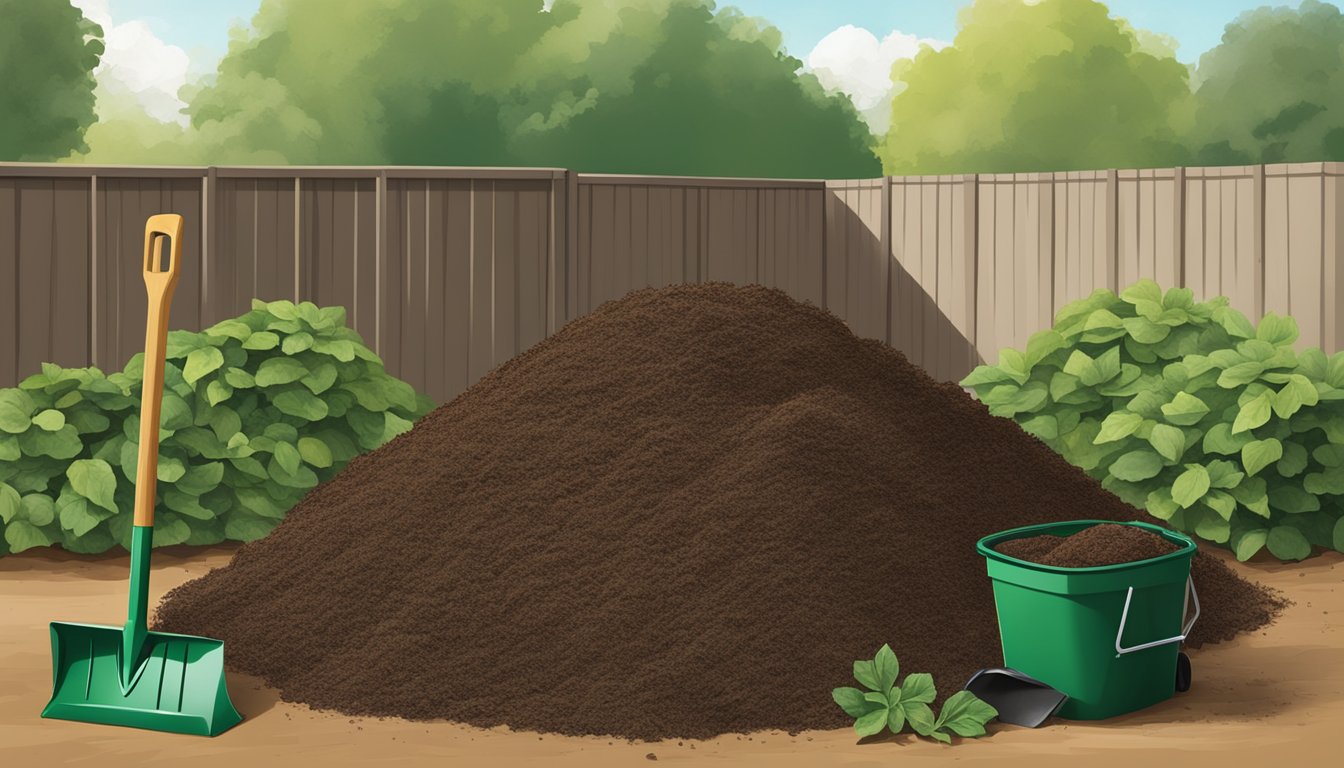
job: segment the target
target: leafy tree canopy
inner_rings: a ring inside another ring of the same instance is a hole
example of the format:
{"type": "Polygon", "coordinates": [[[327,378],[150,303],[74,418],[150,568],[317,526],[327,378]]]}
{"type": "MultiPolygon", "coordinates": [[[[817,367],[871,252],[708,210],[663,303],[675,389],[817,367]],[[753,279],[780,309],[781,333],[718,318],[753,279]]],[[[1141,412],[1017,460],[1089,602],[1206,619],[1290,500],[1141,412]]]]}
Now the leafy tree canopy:
{"type": "Polygon", "coordinates": [[[1197,150],[1196,163],[1211,164],[1344,161],[1344,17],[1335,5],[1304,0],[1298,9],[1263,7],[1243,14],[1226,27],[1221,44],[1202,56],[1197,73],[1195,143],[1197,150]]]}
{"type": "MultiPolygon", "coordinates": [[[[336,4],[325,0],[265,0],[253,22],[255,34],[235,37],[213,81],[189,97],[190,130],[152,138],[160,162],[336,164],[537,165],[601,172],[826,177],[874,176],[880,172],[868,132],[845,96],[825,94],[813,76],[795,74],[801,63],[781,52],[779,32],[730,8],[715,12],[713,0],[558,0],[545,12],[539,0],[383,0],[336,4]]],[[[105,132],[109,152],[142,134],[129,126],[105,132]]]]}
{"type": "Polygon", "coordinates": [[[1136,31],[1122,20],[1109,17],[1107,6],[1093,0],[1044,0],[1030,5],[1018,0],[977,0],[961,12],[954,44],[939,51],[925,48],[912,60],[897,61],[892,76],[906,86],[893,99],[892,126],[879,153],[888,174],[1033,171],[1166,166],[1181,162],[1183,131],[1188,122],[1189,90],[1187,69],[1171,56],[1169,43],[1136,31]]]}
{"type": "Polygon", "coordinates": [[[85,130],[95,121],[92,72],[104,50],[102,29],[65,1],[0,0],[0,79],[4,84],[0,89],[0,159],[12,161],[50,161],[85,147],[83,140],[85,130]]]}

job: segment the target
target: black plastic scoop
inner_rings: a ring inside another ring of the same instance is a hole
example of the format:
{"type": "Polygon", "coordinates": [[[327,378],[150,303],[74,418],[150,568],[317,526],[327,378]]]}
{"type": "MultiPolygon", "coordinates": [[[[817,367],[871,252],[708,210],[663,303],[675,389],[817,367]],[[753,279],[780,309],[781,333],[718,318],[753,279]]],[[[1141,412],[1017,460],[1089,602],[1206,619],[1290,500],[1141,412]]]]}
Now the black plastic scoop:
{"type": "Polygon", "coordinates": [[[998,710],[998,720],[1006,723],[1034,728],[1056,713],[1067,699],[1067,695],[1044,683],[1015,670],[1006,668],[988,668],[976,672],[963,687],[998,710]]]}

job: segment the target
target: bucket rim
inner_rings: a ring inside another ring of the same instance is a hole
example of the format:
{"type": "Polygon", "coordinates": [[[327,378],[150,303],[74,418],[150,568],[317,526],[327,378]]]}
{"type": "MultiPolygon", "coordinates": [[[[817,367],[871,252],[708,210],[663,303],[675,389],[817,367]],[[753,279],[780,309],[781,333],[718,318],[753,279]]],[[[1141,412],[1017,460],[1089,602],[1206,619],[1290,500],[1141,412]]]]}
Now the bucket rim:
{"type": "Polygon", "coordinates": [[[1197,548],[1194,540],[1185,534],[1142,521],[1126,521],[1081,519],[1076,520],[1028,525],[1002,531],[981,538],[976,545],[977,552],[988,559],[1016,567],[1054,574],[1076,574],[1109,573],[1192,557],[1197,548]],[[1082,530],[1099,524],[1116,524],[1142,528],[1157,534],[1181,548],[1157,557],[1117,564],[1083,567],[1064,567],[1031,562],[996,551],[993,547],[1002,542],[1038,535],[1047,534],[1062,527],[1083,525],[1082,530]]]}

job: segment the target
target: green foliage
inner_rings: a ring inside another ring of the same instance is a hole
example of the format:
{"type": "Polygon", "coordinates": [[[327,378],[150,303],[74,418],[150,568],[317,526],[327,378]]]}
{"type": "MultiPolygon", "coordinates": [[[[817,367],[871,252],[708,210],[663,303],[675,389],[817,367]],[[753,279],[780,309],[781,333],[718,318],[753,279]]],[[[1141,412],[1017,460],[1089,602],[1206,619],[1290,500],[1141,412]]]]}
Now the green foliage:
{"type": "MultiPolygon", "coordinates": [[[[254,301],[252,312],[199,332],[169,332],[161,419],[155,545],[216,543],[228,539],[248,541],[266,535],[307,491],[334,474],[355,455],[375,448],[404,431],[431,407],[428,400],[385,372],[380,360],[345,323],[345,310],[304,303],[254,301]]],[[[98,368],[66,369],[48,363],[16,388],[0,389],[0,553],[56,544],[74,552],[91,553],[129,544],[138,454],[140,397],[144,355],[136,354],[121,371],[105,375],[98,368]]]]}
{"type": "Polygon", "coordinates": [[[72,151],[85,149],[83,131],[95,121],[93,72],[104,50],[101,27],[87,19],[66,0],[35,2],[28,0],[0,0],[0,76],[5,84],[0,93],[0,160],[8,161],[51,161],[72,151]]]}
{"type": "Polygon", "coordinates": [[[887,174],[1042,171],[1179,165],[1183,155],[1183,127],[1190,97],[1187,69],[1172,56],[1172,42],[1132,29],[1124,20],[1111,18],[1105,5],[1091,0],[1042,0],[1036,4],[1013,0],[978,0],[962,11],[953,45],[941,50],[924,49],[911,59],[898,60],[891,75],[903,88],[893,98],[891,127],[879,152],[887,174]]]}
{"type": "Polygon", "coordinates": [[[936,698],[936,690],[931,675],[924,673],[910,673],[898,687],[899,664],[896,656],[888,644],[884,644],[872,660],[854,661],[853,676],[866,690],[849,687],[833,688],[832,697],[847,714],[856,719],[855,730],[859,737],[873,736],[888,729],[895,734],[902,732],[907,724],[917,733],[945,743],[951,743],[951,734],[967,737],[978,737],[986,734],[985,725],[999,714],[995,709],[968,691],[958,691],[945,701],[939,715],[935,718],[929,705],[936,698]]]}
{"type": "Polygon", "coordinates": [[[1343,549],[1344,491],[1344,351],[1328,358],[1318,347],[1295,353],[1298,328],[1293,318],[1268,314],[1255,327],[1222,296],[1197,305],[1189,288],[1165,291],[1145,278],[1116,295],[1104,288],[1059,310],[1053,328],[1033,334],[1025,351],[1003,350],[999,364],[978,366],[964,381],[995,415],[1011,418],[1115,494],[1175,528],[1228,547],[1243,561],[1264,548],[1282,560],[1308,557],[1312,546],[1343,549]]]}
{"type": "Polygon", "coordinates": [[[1195,163],[1213,165],[1330,161],[1344,160],[1344,18],[1336,4],[1305,0],[1297,7],[1262,7],[1247,11],[1226,27],[1222,43],[1201,57],[1197,74],[1195,133],[1191,140],[1198,151],[1195,163]]]}
{"type": "Polygon", "coordinates": [[[157,162],[256,164],[350,164],[560,166],[582,171],[824,178],[873,177],[880,172],[867,129],[846,96],[824,94],[814,75],[797,72],[803,64],[782,52],[780,32],[729,7],[715,12],[713,0],[647,0],[617,3],[557,0],[543,13],[541,0],[392,0],[376,3],[332,3],[325,0],[262,0],[250,35],[235,39],[211,83],[186,94],[192,127],[181,134],[165,127],[154,132],[132,122],[98,128],[89,159],[121,163],[158,157],[157,162]]]}

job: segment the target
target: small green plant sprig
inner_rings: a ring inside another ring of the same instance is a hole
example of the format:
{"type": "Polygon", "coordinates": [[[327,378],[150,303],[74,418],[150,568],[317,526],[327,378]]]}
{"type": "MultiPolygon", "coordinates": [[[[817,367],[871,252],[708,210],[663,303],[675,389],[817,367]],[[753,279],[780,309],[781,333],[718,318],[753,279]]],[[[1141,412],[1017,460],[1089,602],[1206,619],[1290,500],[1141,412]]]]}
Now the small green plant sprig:
{"type": "Polygon", "coordinates": [[[899,662],[889,644],[883,644],[872,660],[856,660],[853,666],[853,676],[867,691],[851,687],[838,687],[832,690],[833,698],[847,714],[856,719],[854,727],[859,738],[875,735],[888,728],[895,734],[902,732],[908,723],[917,734],[951,744],[951,734],[972,738],[984,735],[986,723],[998,716],[997,710],[967,690],[959,691],[945,701],[936,719],[929,705],[937,697],[932,675],[925,673],[911,673],[898,687],[899,662]]]}

